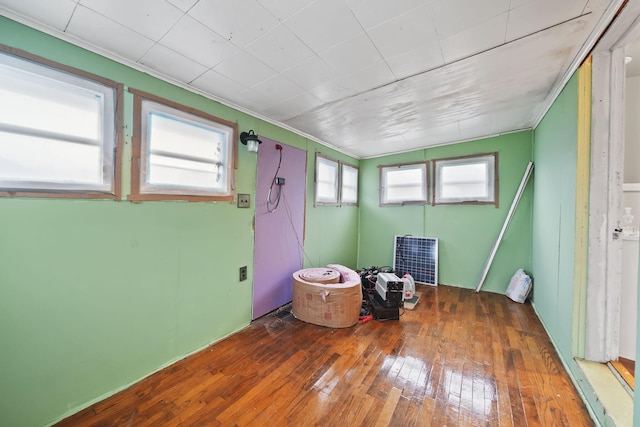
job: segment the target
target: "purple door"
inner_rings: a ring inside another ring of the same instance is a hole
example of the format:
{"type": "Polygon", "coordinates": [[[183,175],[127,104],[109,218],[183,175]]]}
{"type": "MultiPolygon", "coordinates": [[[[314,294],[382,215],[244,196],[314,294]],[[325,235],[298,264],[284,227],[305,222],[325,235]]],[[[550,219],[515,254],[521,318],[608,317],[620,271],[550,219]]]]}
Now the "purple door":
{"type": "Polygon", "coordinates": [[[302,253],[305,207],[306,169],[307,157],[305,151],[269,140],[261,137],[262,143],[258,150],[254,265],[252,319],[255,319],[291,301],[292,297],[292,273],[303,267],[302,253]],[[275,178],[284,179],[284,184],[277,184],[275,178]]]}

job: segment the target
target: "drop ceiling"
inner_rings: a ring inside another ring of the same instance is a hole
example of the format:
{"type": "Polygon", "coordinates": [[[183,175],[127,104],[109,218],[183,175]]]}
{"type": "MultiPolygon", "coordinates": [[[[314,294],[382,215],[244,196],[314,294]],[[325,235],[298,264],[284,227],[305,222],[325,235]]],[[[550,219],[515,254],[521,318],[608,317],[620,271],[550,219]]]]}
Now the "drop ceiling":
{"type": "Polygon", "coordinates": [[[356,158],[368,158],[532,128],[538,123],[584,55],[610,21],[622,0],[289,0],[0,0],[1,14],[107,56],[287,128],[356,158]]]}

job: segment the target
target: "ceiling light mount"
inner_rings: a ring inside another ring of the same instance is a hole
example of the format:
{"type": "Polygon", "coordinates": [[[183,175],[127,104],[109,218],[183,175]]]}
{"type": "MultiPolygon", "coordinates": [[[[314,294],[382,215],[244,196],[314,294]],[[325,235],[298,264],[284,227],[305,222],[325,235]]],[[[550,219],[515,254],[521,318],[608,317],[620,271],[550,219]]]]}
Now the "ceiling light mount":
{"type": "Polygon", "coordinates": [[[258,135],[256,135],[252,129],[248,132],[241,132],[240,136],[240,140],[242,144],[246,145],[249,152],[258,152],[258,146],[263,142],[258,139],[258,135]]]}

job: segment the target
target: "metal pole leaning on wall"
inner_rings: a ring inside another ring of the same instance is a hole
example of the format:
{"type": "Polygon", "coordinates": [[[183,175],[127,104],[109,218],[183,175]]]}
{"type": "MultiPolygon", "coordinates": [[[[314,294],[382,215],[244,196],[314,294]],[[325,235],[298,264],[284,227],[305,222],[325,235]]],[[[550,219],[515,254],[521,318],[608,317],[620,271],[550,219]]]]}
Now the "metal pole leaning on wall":
{"type": "Polygon", "coordinates": [[[526,169],[517,192],[504,223],[499,235],[493,247],[486,263],[481,277],[475,291],[479,292],[484,282],[504,235],[511,221],[523,193],[525,189],[534,167],[533,162],[529,162],[526,169]]]}

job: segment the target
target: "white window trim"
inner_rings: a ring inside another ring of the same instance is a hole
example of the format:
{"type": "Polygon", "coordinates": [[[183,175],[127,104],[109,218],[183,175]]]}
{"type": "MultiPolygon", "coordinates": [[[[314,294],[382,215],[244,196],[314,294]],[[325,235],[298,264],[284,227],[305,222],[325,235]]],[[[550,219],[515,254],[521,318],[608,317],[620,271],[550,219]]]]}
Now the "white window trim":
{"type": "Polygon", "coordinates": [[[119,198],[119,160],[120,135],[118,131],[121,115],[122,86],[113,81],[18,50],[0,45],[0,66],[11,68],[51,80],[53,85],[66,85],[74,87],[79,91],[87,91],[98,94],[102,99],[100,131],[95,138],[85,138],[48,131],[0,123],[0,130],[18,135],[38,137],[64,142],[101,147],[101,167],[97,172],[102,174],[102,183],[77,183],[56,181],[0,180],[0,195],[73,198],[119,198]]]}
{"type": "Polygon", "coordinates": [[[433,159],[434,173],[433,201],[434,205],[459,204],[490,204],[498,206],[498,152],[492,153],[484,153],[475,155],[437,159],[433,159]],[[482,163],[487,165],[487,197],[442,197],[442,183],[441,174],[443,167],[455,165],[467,165],[480,164],[482,163]]]}
{"type": "Polygon", "coordinates": [[[421,205],[428,204],[429,196],[429,166],[428,162],[424,161],[423,162],[405,163],[401,164],[383,165],[379,165],[380,173],[380,198],[379,202],[380,206],[392,206],[415,205],[421,205]],[[388,171],[403,169],[418,169],[419,167],[423,172],[423,180],[421,186],[422,195],[419,199],[401,200],[388,200],[387,196],[386,173],[388,171]]]}

